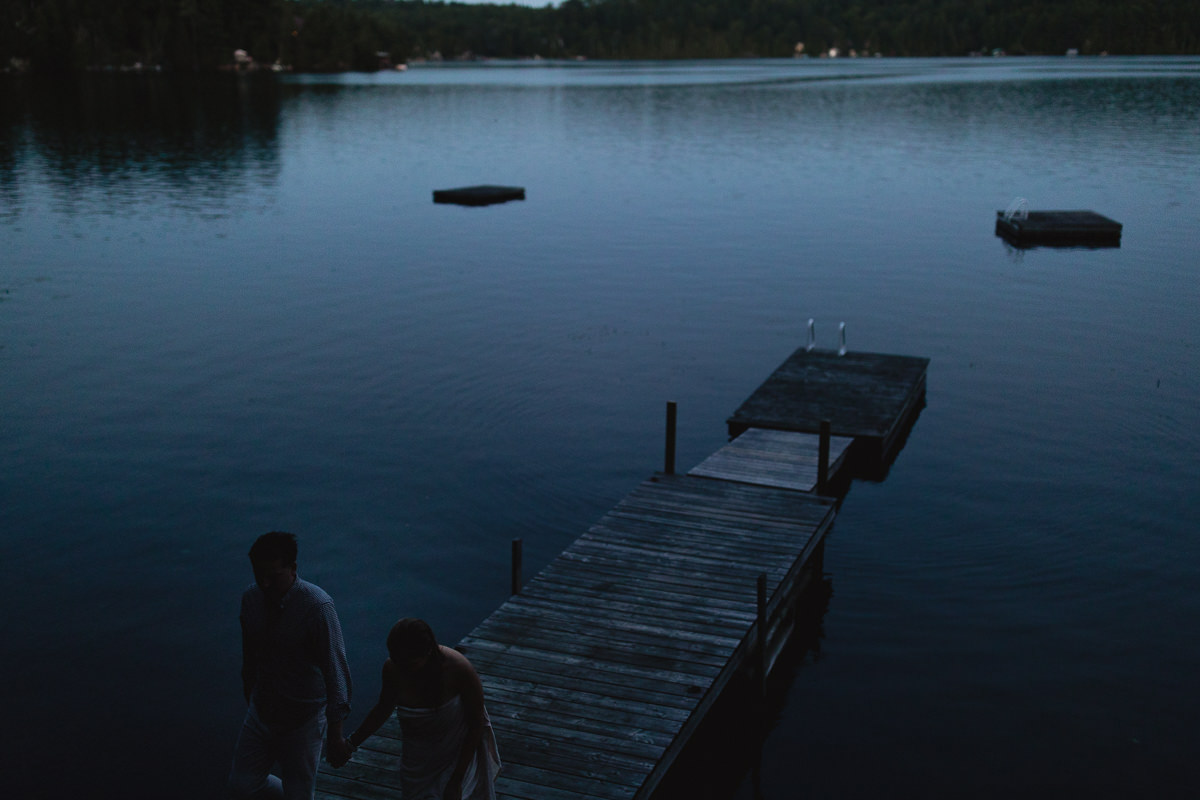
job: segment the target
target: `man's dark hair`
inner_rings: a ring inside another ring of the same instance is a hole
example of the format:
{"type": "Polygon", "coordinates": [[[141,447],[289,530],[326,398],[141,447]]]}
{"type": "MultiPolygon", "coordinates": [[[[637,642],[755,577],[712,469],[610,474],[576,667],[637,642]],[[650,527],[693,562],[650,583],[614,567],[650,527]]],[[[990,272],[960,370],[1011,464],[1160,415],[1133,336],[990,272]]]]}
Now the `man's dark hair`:
{"type": "Polygon", "coordinates": [[[280,560],[287,565],[296,563],[298,551],[297,541],[295,535],[287,532],[279,531],[272,531],[258,537],[249,551],[249,557],[253,565],[262,565],[273,561],[280,560]]]}

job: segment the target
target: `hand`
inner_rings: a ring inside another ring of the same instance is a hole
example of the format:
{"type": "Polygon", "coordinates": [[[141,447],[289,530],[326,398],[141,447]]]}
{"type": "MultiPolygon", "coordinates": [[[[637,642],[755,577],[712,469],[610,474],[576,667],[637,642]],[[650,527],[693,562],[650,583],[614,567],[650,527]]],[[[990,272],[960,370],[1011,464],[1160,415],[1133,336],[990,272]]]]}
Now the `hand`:
{"type": "Polygon", "coordinates": [[[350,743],[348,739],[338,737],[329,739],[326,744],[326,759],[331,766],[335,768],[339,768],[348,762],[355,749],[350,743]]]}

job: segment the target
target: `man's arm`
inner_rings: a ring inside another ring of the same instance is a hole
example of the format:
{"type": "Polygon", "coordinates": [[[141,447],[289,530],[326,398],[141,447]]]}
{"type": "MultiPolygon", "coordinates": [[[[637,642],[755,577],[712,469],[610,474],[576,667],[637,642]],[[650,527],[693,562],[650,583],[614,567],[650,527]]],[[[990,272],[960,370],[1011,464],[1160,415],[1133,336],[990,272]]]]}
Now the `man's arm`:
{"type": "Polygon", "coordinates": [[[355,749],[348,742],[343,731],[343,720],[329,721],[327,732],[326,743],[326,758],[333,767],[337,768],[342,766],[349,760],[355,749]]]}
{"type": "Polygon", "coordinates": [[[239,617],[242,639],[242,660],[241,675],[245,700],[249,704],[257,677],[258,667],[257,659],[258,653],[257,648],[248,630],[247,611],[246,607],[247,601],[243,596],[241,613],[239,617]]]}
{"type": "Polygon", "coordinates": [[[348,760],[353,750],[346,741],[343,731],[343,721],[349,715],[352,684],[340,623],[333,604],[329,602],[321,606],[317,618],[317,654],[326,689],[326,712],[327,720],[326,757],[333,766],[340,766],[348,760]]]}

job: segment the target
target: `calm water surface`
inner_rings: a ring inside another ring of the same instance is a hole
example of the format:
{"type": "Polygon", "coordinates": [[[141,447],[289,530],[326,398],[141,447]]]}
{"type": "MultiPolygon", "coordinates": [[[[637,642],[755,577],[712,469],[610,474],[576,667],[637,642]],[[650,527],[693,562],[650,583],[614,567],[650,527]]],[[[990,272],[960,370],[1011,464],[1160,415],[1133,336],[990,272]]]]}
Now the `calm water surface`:
{"type": "Polygon", "coordinates": [[[241,714],[237,596],[251,578],[244,552],[258,532],[283,527],[301,536],[300,572],[336,597],[349,644],[359,721],[373,699],[385,630],[398,615],[426,615],[444,640],[456,642],[506,597],[509,539],[524,538],[527,569],[539,569],[660,464],[663,403],[680,403],[679,466],[689,468],[725,442],[725,418],[803,339],[810,316],[825,347],[845,320],[851,348],[931,357],[927,405],[886,480],[853,484],[827,547],[828,608],[778,685],[756,777],[740,752],[697,797],[1194,797],[1199,788],[1200,548],[1200,314],[1200,59],[991,59],[985,60],[479,66],[413,69],[403,74],[189,83],[123,75],[52,87],[8,78],[0,85],[0,594],[4,614],[2,780],[12,797],[219,797],[241,714]],[[1015,250],[993,236],[994,214],[1020,195],[1034,208],[1091,208],[1125,223],[1121,248],[1015,250]],[[528,200],[479,210],[432,204],[431,190],[473,183],[525,185],[528,200]]]}

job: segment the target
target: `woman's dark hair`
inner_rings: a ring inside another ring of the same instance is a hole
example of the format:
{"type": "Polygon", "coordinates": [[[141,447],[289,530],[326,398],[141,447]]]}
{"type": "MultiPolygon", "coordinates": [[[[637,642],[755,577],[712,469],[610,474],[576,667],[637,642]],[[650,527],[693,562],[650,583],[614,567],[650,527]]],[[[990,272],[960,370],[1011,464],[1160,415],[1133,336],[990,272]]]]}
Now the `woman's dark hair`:
{"type": "Polygon", "coordinates": [[[395,623],[389,632],[386,643],[390,658],[395,666],[402,666],[406,660],[416,657],[427,656],[425,662],[413,676],[427,702],[432,706],[439,701],[442,688],[442,670],[444,658],[432,629],[424,620],[416,618],[403,618],[395,623]]]}
{"type": "Polygon", "coordinates": [[[396,661],[427,654],[440,653],[435,635],[428,623],[421,619],[409,617],[401,619],[394,624],[387,637],[387,648],[391,657],[396,661]]]}

